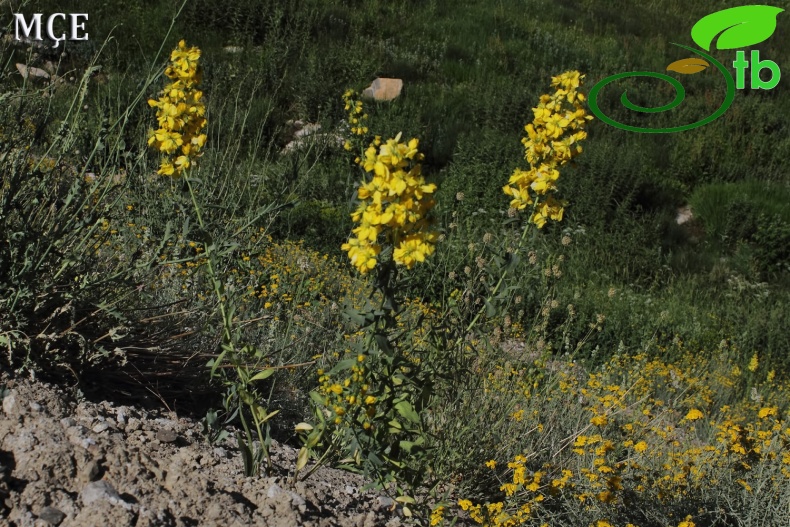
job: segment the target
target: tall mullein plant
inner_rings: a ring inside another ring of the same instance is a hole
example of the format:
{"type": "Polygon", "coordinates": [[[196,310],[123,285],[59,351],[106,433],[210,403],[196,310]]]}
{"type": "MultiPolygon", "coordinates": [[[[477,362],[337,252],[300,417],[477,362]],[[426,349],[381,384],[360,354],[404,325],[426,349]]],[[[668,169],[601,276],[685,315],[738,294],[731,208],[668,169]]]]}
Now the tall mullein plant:
{"type": "MultiPolygon", "coordinates": [[[[201,182],[190,174],[201,154],[207,139],[204,129],[207,123],[203,94],[198,88],[201,81],[200,48],[188,47],[182,39],[171,53],[170,62],[164,73],[171,81],[164,89],[157,100],[148,100],[149,105],[155,109],[159,128],[150,132],[148,144],[163,155],[158,174],[168,177],[183,179],[191,200],[198,225],[203,235],[207,235],[206,222],[192,184],[201,182]]],[[[256,474],[265,459],[270,470],[268,422],[278,411],[269,412],[262,406],[254,382],[268,378],[275,370],[271,368],[251,368],[249,357],[259,355],[251,346],[240,346],[233,324],[233,311],[229,304],[223,283],[217,272],[219,258],[233,251],[233,243],[222,248],[215,242],[207,242],[201,259],[205,265],[217,302],[222,324],[222,342],[220,355],[209,363],[212,376],[219,374],[228,388],[225,400],[226,410],[239,416],[245,434],[237,436],[243,456],[245,471],[248,475],[256,474]],[[250,424],[252,424],[258,440],[255,448],[250,424]],[[230,363],[231,375],[222,366],[225,361],[230,363]]]]}
{"type": "Polygon", "coordinates": [[[500,298],[501,287],[508,277],[508,272],[515,264],[528,233],[536,228],[541,229],[550,221],[562,221],[567,202],[555,198],[561,168],[583,151],[580,142],[588,137],[584,127],[592,118],[583,107],[586,97],[578,91],[585,76],[576,71],[568,71],[552,78],[551,86],[556,89],[555,93],[541,95],[538,106],[532,109],[534,116],[533,121],[525,126],[526,136],[522,140],[525,150],[525,159],[529,165],[528,169],[516,168],[503,189],[504,194],[511,197],[509,216],[528,211],[530,220],[524,225],[518,244],[510,255],[507,263],[499,273],[499,278],[489,295],[483,307],[473,319],[467,329],[467,333],[473,329],[485,310],[492,311],[492,302],[500,298]]]}
{"type": "Polygon", "coordinates": [[[373,275],[374,292],[371,296],[379,305],[365,312],[349,309],[345,312],[359,327],[362,338],[353,344],[356,351],[329,371],[319,370],[319,388],[310,395],[316,404],[317,427],[303,423],[296,430],[306,434],[304,447],[298,456],[297,471],[304,467],[313,448],[322,444],[324,451],[316,464],[304,477],[331,456],[341,457],[351,466],[366,473],[405,505],[404,512],[411,515],[413,489],[423,483],[425,473],[426,425],[420,413],[429,385],[431,372],[417,361],[412,348],[413,339],[408,328],[398,328],[397,319],[402,301],[401,271],[412,269],[432,255],[439,235],[432,229],[429,215],[434,203],[435,184],[426,183],[422,170],[418,139],[402,140],[401,134],[384,141],[377,137],[365,147],[362,137],[367,133],[366,118],[361,101],[356,100],[353,92],[345,92],[344,97],[348,113],[351,137],[346,144],[346,150],[360,149],[360,156],[354,161],[364,172],[357,191],[358,206],[351,216],[355,223],[352,234],[342,247],[357,271],[363,275],[373,275]]]}

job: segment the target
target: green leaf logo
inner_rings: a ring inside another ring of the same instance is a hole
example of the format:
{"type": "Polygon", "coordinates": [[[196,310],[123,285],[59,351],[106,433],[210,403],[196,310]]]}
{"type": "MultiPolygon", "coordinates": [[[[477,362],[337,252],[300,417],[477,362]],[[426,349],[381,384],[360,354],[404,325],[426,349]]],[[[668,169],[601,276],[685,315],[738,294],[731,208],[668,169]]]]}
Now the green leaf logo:
{"type": "Polygon", "coordinates": [[[716,47],[720,49],[733,49],[755,45],[768,39],[774,32],[776,28],[776,18],[783,9],[764,5],[748,5],[722,10],[708,15],[699,20],[692,29],[691,36],[695,43],[706,51],[710,51],[714,38],[719,35],[716,47]]]}

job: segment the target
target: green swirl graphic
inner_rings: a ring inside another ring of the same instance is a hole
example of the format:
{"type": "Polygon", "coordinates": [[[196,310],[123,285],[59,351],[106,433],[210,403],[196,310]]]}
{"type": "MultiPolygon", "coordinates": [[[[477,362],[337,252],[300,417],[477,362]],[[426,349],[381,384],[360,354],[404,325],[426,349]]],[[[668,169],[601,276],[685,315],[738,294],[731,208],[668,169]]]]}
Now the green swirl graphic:
{"type": "Polygon", "coordinates": [[[678,80],[664,74],[652,72],[630,72],[617,74],[604,78],[595,85],[589,93],[588,100],[591,111],[600,120],[612,126],[629,131],[643,133],[669,133],[690,130],[707,124],[724,114],[732,103],[736,94],[735,82],[730,72],[716,59],[704,52],[681,44],[673,43],[675,45],[699,55],[714,65],[724,77],[727,85],[726,97],[722,104],[715,113],[699,121],[687,125],[665,128],[650,128],[633,126],[617,122],[604,114],[597,104],[597,97],[602,88],[609,83],[620,79],[639,76],[657,78],[670,83],[675,89],[676,95],[673,101],[663,106],[652,108],[647,108],[634,104],[628,100],[627,91],[622,92],[621,103],[628,109],[644,113],[657,113],[673,109],[685,99],[685,90],[678,80]]]}

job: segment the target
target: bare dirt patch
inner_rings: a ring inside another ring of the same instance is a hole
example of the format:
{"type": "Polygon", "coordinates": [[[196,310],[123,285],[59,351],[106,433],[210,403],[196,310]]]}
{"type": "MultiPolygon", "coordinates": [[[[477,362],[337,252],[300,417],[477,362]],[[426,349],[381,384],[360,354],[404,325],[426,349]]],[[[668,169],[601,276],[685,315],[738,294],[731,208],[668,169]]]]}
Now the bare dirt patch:
{"type": "Polygon", "coordinates": [[[102,402],[80,401],[75,392],[41,382],[2,376],[0,386],[7,387],[0,414],[0,525],[19,526],[175,526],[222,525],[227,527],[247,525],[296,526],[401,526],[401,513],[390,498],[364,488],[366,481],[358,475],[322,466],[306,482],[291,482],[297,450],[287,445],[273,442],[274,477],[245,478],[240,454],[231,438],[220,446],[209,445],[202,436],[200,423],[168,412],[102,402]]]}

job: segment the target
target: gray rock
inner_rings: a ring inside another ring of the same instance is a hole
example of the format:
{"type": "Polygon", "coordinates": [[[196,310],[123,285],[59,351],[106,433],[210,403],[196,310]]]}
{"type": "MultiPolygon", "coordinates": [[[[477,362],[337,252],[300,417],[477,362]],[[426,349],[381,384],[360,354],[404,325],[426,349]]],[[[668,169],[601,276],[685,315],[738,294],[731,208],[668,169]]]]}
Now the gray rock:
{"type": "Polygon", "coordinates": [[[160,429],[156,434],[156,439],[164,443],[173,443],[178,439],[178,435],[175,431],[167,429],[160,429]]]}
{"type": "Polygon", "coordinates": [[[110,425],[106,422],[101,422],[94,425],[92,429],[94,433],[101,433],[105,431],[110,428],[110,425]]]}
{"type": "Polygon", "coordinates": [[[62,522],[66,515],[65,513],[54,507],[47,506],[42,508],[38,515],[38,518],[48,523],[48,524],[57,526],[62,522]]]}
{"type": "Polygon", "coordinates": [[[104,480],[100,480],[94,482],[88,483],[83,489],[81,493],[82,502],[86,506],[98,501],[120,502],[121,500],[120,496],[114,487],[108,482],[104,480]]]}

